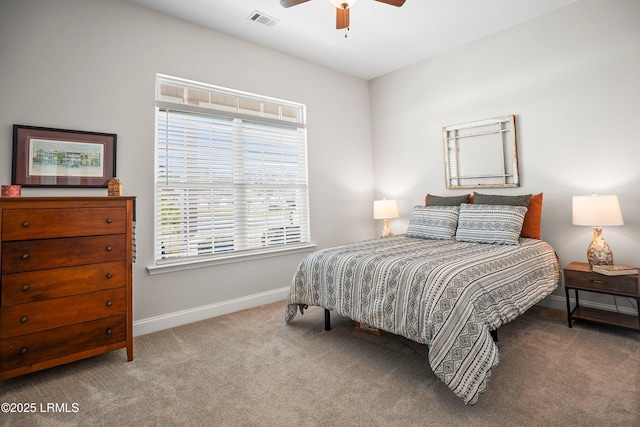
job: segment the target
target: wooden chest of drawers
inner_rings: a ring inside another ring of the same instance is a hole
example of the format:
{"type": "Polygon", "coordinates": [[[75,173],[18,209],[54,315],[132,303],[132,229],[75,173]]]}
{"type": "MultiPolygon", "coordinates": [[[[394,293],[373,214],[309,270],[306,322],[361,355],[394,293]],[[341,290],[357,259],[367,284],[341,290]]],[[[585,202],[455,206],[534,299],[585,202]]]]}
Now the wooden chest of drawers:
{"type": "Polygon", "coordinates": [[[133,360],[132,311],[132,245],[133,197],[19,197],[15,198],[0,198],[0,380],[9,378],[126,347],[127,360],[133,360]]]}

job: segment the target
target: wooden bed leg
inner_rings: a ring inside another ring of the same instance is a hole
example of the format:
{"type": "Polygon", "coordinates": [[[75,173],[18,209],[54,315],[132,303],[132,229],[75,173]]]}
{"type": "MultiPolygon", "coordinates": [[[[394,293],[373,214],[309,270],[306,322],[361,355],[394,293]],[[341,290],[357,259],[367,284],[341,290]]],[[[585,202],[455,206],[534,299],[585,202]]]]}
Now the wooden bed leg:
{"type": "Polygon", "coordinates": [[[494,342],[498,342],[498,331],[497,329],[495,330],[491,330],[490,333],[492,337],[494,342]]]}
{"type": "Polygon", "coordinates": [[[325,331],[329,331],[331,330],[330,319],[330,312],[328,309],[324,309],[325,321],[325,328],[324,326],[325,331]]]}

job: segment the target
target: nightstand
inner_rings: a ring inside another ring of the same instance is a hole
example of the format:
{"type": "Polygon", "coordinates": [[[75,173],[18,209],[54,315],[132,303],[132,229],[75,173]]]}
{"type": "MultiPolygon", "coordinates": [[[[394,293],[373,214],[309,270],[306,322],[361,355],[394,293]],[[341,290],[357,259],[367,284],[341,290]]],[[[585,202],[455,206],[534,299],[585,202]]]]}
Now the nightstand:
{"type": "Polygon", "coordinates": [[[640,292],[638,275],[608,276],[593,272],[588,263],[573,262],[564,269],[564,282],[567,304],[568,326],[572,328],[572,320],[577,319],[626,328],[640,333],[640,292]],[[635,299],[638,316],[624,314],[587,307],[580,306],[579,299],[579,291],[585,291],[624,297],[635,299]],[[576,303],[572,310],[568,294],[570,289],[574,290],[576,303]]]}

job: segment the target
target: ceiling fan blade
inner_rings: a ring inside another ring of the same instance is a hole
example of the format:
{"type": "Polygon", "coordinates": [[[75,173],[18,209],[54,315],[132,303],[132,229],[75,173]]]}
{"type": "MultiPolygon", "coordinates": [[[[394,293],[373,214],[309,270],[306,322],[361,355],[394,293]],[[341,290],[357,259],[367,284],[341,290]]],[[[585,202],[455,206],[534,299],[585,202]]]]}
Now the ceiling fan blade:
{"type": "Polygon", "coordinates": [[[405,2],[405,0],[375,0],[392,6],[401,7],[405,2]]]}
{"type": "Polygon", "coordinates": [[[286,8],[291,7],[308,1],[310,0],[280,0],[281,7],[282,6],[286,8]]]}
{"type": "Polygon", "coordinates": [[[348,8],[336,8],[336,29],[340,29],[349,28],[349,15],[350,9],[348,8]]]}

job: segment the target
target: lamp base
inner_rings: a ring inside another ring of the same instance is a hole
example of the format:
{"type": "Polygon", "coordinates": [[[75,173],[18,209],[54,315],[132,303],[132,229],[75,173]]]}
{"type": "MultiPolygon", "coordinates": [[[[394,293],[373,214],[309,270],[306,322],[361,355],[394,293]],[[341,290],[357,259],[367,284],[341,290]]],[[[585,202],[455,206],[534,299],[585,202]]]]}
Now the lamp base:
{"type": "Polygon", "coordinates": [[[608,244],[607,244],[602,235],[602,227],[594,227],[594,231],[592,241],[587,250],[587,258],[590,266],[597,265],[613,265],[613,255],[608,244]]]}
{"type": "Polygon", "coordinates": [[[389,221],[390,220],[386,219],[384,221],[384,227],[380,237],[392,237],[393,235],[393,234],[389,226],[389,221]]]}

